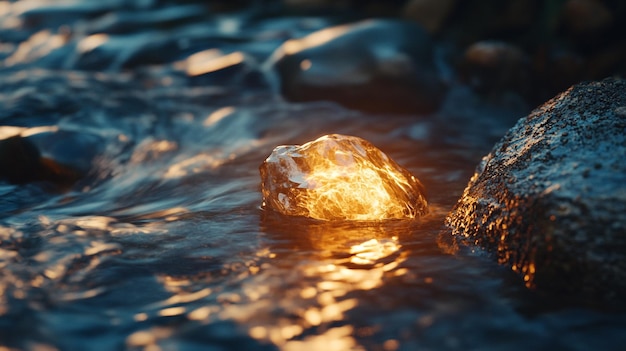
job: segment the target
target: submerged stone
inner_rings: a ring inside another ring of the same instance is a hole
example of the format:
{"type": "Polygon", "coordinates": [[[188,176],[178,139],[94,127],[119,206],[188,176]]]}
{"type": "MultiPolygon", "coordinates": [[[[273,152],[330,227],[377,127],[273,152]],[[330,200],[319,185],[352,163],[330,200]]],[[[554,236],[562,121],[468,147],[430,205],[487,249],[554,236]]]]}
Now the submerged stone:
{"type": "Polygon", "coordinates": [[[622,298],[626,292],[626,138],[626,80],[608,79],[601,82],[579,84],[546,103],[516,124],[481,162],[459,201],[448,216],[447,222],[455,235],[473,244],[481,245],[496,255],[500,263],[508,265],[522,276],[527,285],[554,292],[566,293],[566,297],[582,298],[589,301],[615,301],[622,298]]]}
{"type": "Polygon", "coordinates": [[[378,220],[396,218],[414,218],[426,213],[427,207],[423,187],[419,180],[370,143],[357,137],[335,134],[323,136],[300,146],[296,145],[277,146],[260,167],[262,182],[263,207],[290,216],[301,216],[324,220],[378,220]]]}
{"type": "Polygon", "coordinates": [[[429,34],[421,27],[414,23],[389,20],[368,20],[324,29],[301,38],[289,40],[279,47],[267,62],[279,77],[281,94],[290,101],[306,101],[329,100],[350,108],[371,112],[410,113],[429,113],[437,108],[444,95],[445,87],[435,68],[433,45],[429,34]]]}
{"type": "Polygon", "coordinates": [[[0,140],[0,181],[4,181],[14,184],[23,184],[32,182],[45,181],[51,182],[61,186],[68,186],[72,184],[80,178],[81,174],[73,169],[48,158],[42,157],[39,150],[36,145],[29,140],[18,135],[0,140]]]}
{"type": "Polygon", "coordinates": [[[41,172],[41,158],[40,153],[36,146],[21,136],[15,136],[0,140],[0,180],[4,180],[10,183],[23,183],[31,181],[39,176],[41,172]]]}
{"type": "Polygon", "coordinates": [[[515,92],[529,100],[532,92],[531,85],[531,59],[518,47],[509,43],[498,41],[480,41],[469,46],[465,52],[463,60],[460,66],[460,75],[473,89],[486,95],[497,96],[504,93],[515,92]]]}

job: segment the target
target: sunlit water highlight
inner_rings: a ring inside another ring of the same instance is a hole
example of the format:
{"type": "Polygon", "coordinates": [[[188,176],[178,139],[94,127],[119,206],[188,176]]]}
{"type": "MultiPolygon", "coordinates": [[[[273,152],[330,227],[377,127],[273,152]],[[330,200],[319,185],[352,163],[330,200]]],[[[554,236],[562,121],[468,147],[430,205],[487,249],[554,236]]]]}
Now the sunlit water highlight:
{"type": "MultiPolygon", "coordinates": [[[[288,104],[271,92],[184,85],[177,77],[157,71],[153,90],[138,85],[126,72],[87,73],[72,69],[59,71],[33,68],[58,68],[49,54],[62,43],[55,32],[37,32],[13,50],[2,66],[1,101],[4,107],[0,135],[19,133],[33,136],[46,152],[89,167],[88,176],[63,193],[42,184],[0,185],[0,350],[234,350],[343,350],[590,349],[617,349],[626,342],[626,319],[621,313],[563,306],[528,291],[513,273],[489,260],[481,251],[455,247],[448,240],[442,219],[461,193],[479,159],[511,123],[494,109],[480,107],[470,121],[455,120],[455,108],[470,114],[462,88],[453,94],[438,116],[376,116],[350,111],[329,103],[288,104]],[[358,223],[321,221],[284,217],[261,209],[259,166],[276,145],[300,144],[328,133],[355,135],[370,141],[421,180],[427,190],[429,213],[418,219],[358,223]],[[33,113],[32,105],[53,113],[33,113]],[[28,52],[28,44],[39,48],[28,52]]],[[[117,44],[108,38],[87,36],[80,40],[79,54],[117,44]]],[[[217,68],[212,56],[198,57],[182,67],[199,75],[217,68]]],[[[129,60],[131,47],[123,46],[125,51],[112,61],[112,67],[129,60]]],[[[275,34],[259,24],[254,30],[271,38],[275,34]]],[[[86,58],[69,55],[64,67],[86,58]]],[[[246,40],[239,49],[253,51],[246,40]]],[[[0,1],[0,13],[9,5],[0,1]]],[[[294,28],[287,21],[283,29],[294,28]]]]}

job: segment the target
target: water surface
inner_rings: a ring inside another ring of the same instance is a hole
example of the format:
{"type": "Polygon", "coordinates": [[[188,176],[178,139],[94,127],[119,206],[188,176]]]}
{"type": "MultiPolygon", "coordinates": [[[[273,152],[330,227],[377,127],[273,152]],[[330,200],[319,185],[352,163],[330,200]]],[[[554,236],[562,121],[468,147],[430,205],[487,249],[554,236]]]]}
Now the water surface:
{"type": "Polygon", "coordinates": [[[526,289],[520,279],[476,247],[454,247],[442,220],[461,194],[478,161],[520,115],[520,110],[481,101],[461,86],[454,86],[441,110],[429,116],[372,115],[346,109],[327,101],[297,104],[284,101],[261,76],[235,69],[193,81],[182,72],[192,53],[215,47],[220,58],[239,51],[260,64],[285,38],[302,35],[336,20],[321,18],[257,19],[248,12],[214,16],[202,5],[166,6],[143,17],[128,17],[123,3],[96,6],[87,2],[17,11],[28,2],[0,3],[2,23],[4,61],[0,67],[0,133],[11,134],[17,129],[36,144],[45,155],[85,170],[86,176],[66,190],[42,182],[23,185],[0,184],[0,349],[19,350],[275,350],[466,350],[619,349],[626,341],[625,314],[563,304],[526,289]],[[429,214],[417,220],[397,220],[372,223],[328,222],[283,217],[261,209],[259,166],[277,144],[302,144],[328,133],[355,135],[370,141],[424,182],[429,200],[429,214]],[[176,47],[165,55],[152,55],[147,42],[159,49],[176,47]],[[101,39],[97,52],[84,47],[101,39]],[[29,26],[12,26],[19,19],[31,21],[29,26]]]}

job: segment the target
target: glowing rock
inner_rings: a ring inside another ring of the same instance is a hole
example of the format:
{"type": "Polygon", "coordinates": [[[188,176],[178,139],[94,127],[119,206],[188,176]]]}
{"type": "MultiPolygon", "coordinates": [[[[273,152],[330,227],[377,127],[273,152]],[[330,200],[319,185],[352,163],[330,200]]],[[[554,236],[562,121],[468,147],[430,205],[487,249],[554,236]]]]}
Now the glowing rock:
{"type": "Polygon", "coordinates": [[[289,216],[301,216],[324,220],[378,220],[394,218],[413,218],[426,213],[427,203],[423,194],[423,186],[416,178],[367,141],[357,137],[334,134],[324,136],[300,146],[294,145],[278,146],[260,167],[262,181],[263,207],[289,216]]]}

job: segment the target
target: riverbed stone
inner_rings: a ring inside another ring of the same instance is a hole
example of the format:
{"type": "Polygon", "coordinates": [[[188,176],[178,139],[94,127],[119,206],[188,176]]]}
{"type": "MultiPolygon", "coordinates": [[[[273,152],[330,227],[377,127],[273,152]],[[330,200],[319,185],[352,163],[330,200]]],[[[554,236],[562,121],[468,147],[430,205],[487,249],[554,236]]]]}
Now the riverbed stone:
{"type": "Polygon", "coordinates": [[[530,60],[524,51],[512,44],[499,41],[486,40],[474,43],[466,49],[459,71],[461,78],[475,90],[487,95],[496,95],[510,92],[514,92],[524,97],[529,97],[531,90],[531,80],[532,74],[530,60]]]}
{"type": "Polygon", "coordinates": [[[367,20],[358,22],[327,28],[298,39],[289,40],[279,47],[267,62],[268,68],[276,72],[281,93],[288,100],[298,102],[324,100],[334,101],[350,108],[373,112],[410,113],[427,113],[437,108],[443,96],[444,86],[435,68],[433,57],[433,45],[429,35],[419,24],[395,20],[367,20]]]}
{"type": "Polygon", "coordinates": [[[0,140],[0,182],[5,181],[12,184],[23,184],[32,182],[45,181],[50,182],[63,187],[69,186],[80,178],[81,174],[76,170],[61,164],[49,158],[42,157],[40,152],[36,145],[28,139],[17,135],[0,140]]]}
{"type": "Polygon", "coordinates": [[[37,177],[41,172],[40,152],[35,145],[26,139],[19,136],[15,136],[0,140],[0,180],[4,180],[10,183],[22,183],[31,181],[37,177]]]}
{"type": "Polygon", "coordinates": [[[482,160],[459,201],[448,215],[447,222],[455,237],[466,243],[479,245],[495,255],[500,263],[507,265],[522,276],[527,285],[551,293],[557,292],[564,299],[573,298],[588,301],[618,301],[626,291],[626,80],[612,78],[601,81],[578,84],[544,104],[527,116],[519,120],[482,160]]]}

